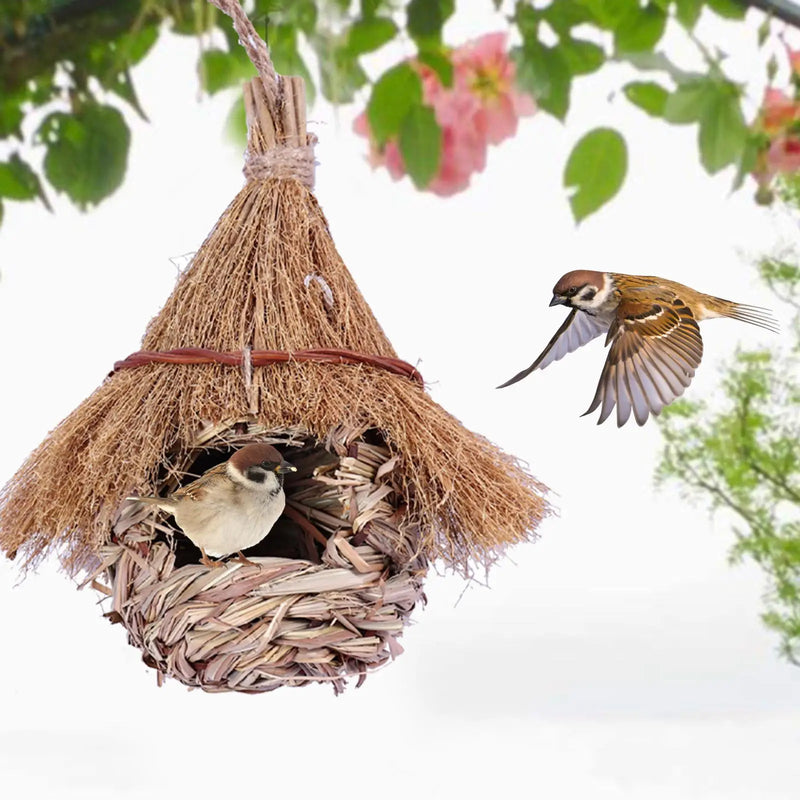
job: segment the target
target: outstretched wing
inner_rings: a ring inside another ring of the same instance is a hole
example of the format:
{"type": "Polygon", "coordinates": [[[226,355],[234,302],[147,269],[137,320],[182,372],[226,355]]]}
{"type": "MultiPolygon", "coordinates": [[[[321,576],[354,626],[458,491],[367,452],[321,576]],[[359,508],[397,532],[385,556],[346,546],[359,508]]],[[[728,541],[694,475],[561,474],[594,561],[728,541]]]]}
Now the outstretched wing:
{"type": "Polygon", "coordinates": [[[626,423],[632,411],[638,425],[644,425],[650,413],[658,415],[663,408],[680,396],[689,385],[702,358],[703,346],[698,325],[691,311],[681,303],[672,304],[653,302],[628,301],[620,304],[615,321],[610,326],[607,341],[611,346],[591,405],[585,415],[602,406],[598,425],[606,420],[616,404],[618,427],[626,423]]]}
{"type": "Polygon", "coordinates": [[[573,309],[544,350],[530,366],[496,388],[503,388],[519,381],[524,378],[537,368],[543,369],[553,362],[562,358],[598,336],[607,330],[608,326],[597,318],[578,309],[573,309]]]}

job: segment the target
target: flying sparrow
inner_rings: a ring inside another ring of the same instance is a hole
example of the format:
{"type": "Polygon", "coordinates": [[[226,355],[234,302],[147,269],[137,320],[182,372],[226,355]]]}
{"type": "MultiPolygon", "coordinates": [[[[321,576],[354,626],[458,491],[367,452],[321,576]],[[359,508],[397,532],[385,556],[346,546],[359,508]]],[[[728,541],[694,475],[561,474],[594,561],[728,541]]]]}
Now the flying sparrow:
{"type": "Polygon", "coordinates": [[[177,524],[188,538],[201,550],[203,564],[210,566],[214,564],[207,556],[222,557],[255,545],[267,535],[284,510],[283,475],[297,471],[295,467],[285,460],[277,449],[267,443],[248,444],[232,455],[230,459],[211,468],[196,480],[165,497],[133,497],[129,499],[156,506],[173,515],[177,524]]]}
{"type": "Polygon", "coordinates": [[[537,368],[543,369],[603,333],[607,333],[606,346],[611,345],[592,403],[584,415],[602,406],[598,424],[606,420],[616,404],[618,427],[626,423],[632,411],[638,425],[644,425],[650,413],[658,415],[663,408],[680,396],[689,385],[701,360],[703,347],[698,321],[718,317],[729,317],[776,331],[777,324],[767,310],[737,303],[701,293],[681,284],[661,278],[585,270],[567,272],[555,285],[550,306],[564,304],[573,310],[532,365],[497,388],[516,383],[537,368]]]}

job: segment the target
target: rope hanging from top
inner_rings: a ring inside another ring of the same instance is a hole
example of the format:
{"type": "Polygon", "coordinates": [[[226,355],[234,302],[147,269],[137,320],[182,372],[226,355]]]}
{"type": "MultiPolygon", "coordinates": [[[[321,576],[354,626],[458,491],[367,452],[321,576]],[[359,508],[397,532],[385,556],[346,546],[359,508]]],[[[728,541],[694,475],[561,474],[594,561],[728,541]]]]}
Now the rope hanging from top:
{"type": "Polygon", "coordinates": [[[262,80],[273,118],[277,120],[279,117],[280,79],[273,66],[266,43],[258,34],[249,18],[237,0],[208,0],[215,6],[232,19],[234,29],[239,37],[239,41],[246,51],[251,61],[256,68],[262,80]]]}
{"type": "Polygon", "coordinates": [[[277,75],[270,58],[268,48],[237,0],[208,0],[230,17],[239,40],[260,75],[245,86],[245,100],[249,132],[244,171],[247,181],[273,179],[294,179],[312,190],[314,183],[314,147],[316,136],[306,134],[305,91],[302,78],[277,75]]]}

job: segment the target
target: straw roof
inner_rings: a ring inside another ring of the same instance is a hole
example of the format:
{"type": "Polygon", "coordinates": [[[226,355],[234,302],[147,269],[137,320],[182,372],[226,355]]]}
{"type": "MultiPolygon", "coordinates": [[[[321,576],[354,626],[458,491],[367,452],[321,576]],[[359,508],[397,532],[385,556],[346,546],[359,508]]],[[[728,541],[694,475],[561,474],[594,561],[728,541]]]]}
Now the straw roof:
{"type": "MultiPolygon", "coordinates": [[[[0,493],[0,547],[29,566],[51,551],[58,551],[66,569],[90,568],[109,537],[123,498],[156,486],[159,472],[193,444],[199,430],[229,421],[252,420],[269,430],[298,428],[324,443],[334,429],[348,429],[354,437],[374,428],[397,458],[396,477],[410,519],[420,530],[424,555],[467,573],[474,564],[489,564],[511,544],[530,539],[548,509],[544,487],[511,456],[470,430],[435,403],[416,381],[371,364],[312,363],[292,361],[248,369],[222,364],[150,364],[114,373],[48,436],[0,493]]],[[[199,347],[221,352],[253,350],[297,351],[314,348],[333,348],[392,358],[397,356],[338,254],[324,216],[308,184],[307,163],[312,138],[306,135],[302,81],[288,78],[281,86],[279,111],[271,110],[259,78],[247,88],[250,134],[247,183],[228,206],[186,270],[160,313],[149,323],[141,346],[146,352],[199,347]],[[306,172],[291,173],[293,160],[305,161],[306,172]]]]}
{"type": "MultiPolygon", "coordinates": [[[[300,427],[324,441],[330,430],[342,426],[361,431],[377,428],[397,455],[409,511],[425,531],[424,544],[429,555],[464,570],[470,561],[490,562],[508,545],[529,538],[548,509],[542,484],[523,470],[516,459],[461,425],[412,380],[368,365],[288,363],[255,368],[249,388],[239,368],[221,365],[152,364],[113,374],[50,434],[0,493],[0,545],[6,553],[19,553],[24,563],[33,563],[49,551],[58,550],[67,568],[78,568],[108,540],[112,520],[123,498],[151,483],[160,465],[205,425],[252,416],[266,427],[300,427]]],[[[335,249],[325,218],[310,190],[294,181],[273,180],[248,183],[231,203],[182,276],[168,302],[145,331],[143,350],[201,347],[215,350],[339,348],[387,356],[396,355],[335,249]],[[325,286],[331,291],[333,305],[327,303],[325,286]]]]}

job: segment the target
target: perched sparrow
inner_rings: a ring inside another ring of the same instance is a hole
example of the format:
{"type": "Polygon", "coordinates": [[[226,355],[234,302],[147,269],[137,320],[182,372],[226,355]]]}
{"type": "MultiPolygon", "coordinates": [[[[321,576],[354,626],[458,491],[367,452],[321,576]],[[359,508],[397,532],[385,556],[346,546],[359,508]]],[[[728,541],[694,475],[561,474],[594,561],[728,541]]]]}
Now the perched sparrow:
{"type": "Polygon", "coordinates": [[[607,419],[616,403],[618,427],[629,419],[632,410],[637,423],[643,426],[650,412],[656,415],[685,391],[701,361],[703,346],[697,321],[718,317],[729,317],[777,331],[777,324],[767,310],[736,303],[701,293],[678,283],[656,277],[580,270],[566,273],[555,286],[550,306],[561,304],[569,306],[572,311],[534,363],[499,387],[503,388],[520,380],[538,368],[542,369],[607,331],[606,346],[611,345],[589,413],[601,406],[600,423],[607,419]]]}
{"type": "Polygon", "coordinates": [[[230,459],[211,468],[196,480],[165,497],[134,497],[129,499],[157,506],[171,514],[184,533],[203,552],[202,564],[211,565],[208,556],[221,557],[253,546],[265,537],[283,512],[285,505],[283,478],[284,474],[296,471],[295,467],[283,459],[278,450],[267,444],[248,444],[234,453],[230,459]]]}

